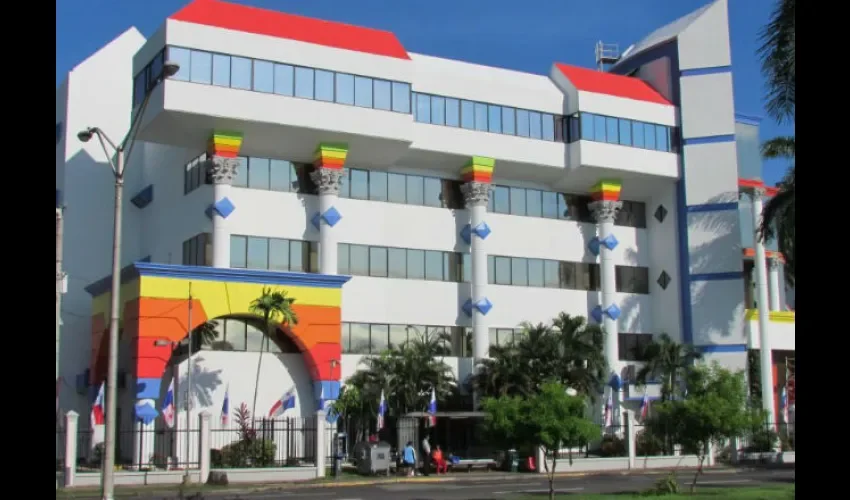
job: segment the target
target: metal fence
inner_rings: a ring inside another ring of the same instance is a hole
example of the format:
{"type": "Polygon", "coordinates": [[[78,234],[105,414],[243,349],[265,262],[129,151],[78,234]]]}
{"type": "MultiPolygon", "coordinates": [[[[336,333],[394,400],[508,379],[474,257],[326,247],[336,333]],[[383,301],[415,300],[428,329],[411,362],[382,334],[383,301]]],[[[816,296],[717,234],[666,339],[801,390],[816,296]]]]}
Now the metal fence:
{"type": "MultiPolygon", "coordinates": [[[[281,467],[311,465],[316,463],[316,440],[317,426],[315,417],[293,417],[281,419],[256,419],[251,427],[242,428],[234,424],[211,430],[211,463],[213,467],[222,468],[266,467],[281,467]]],[[[322,451],[327,457],[329,453],[326,441],[326,450],[322,451]]]]}
{"type": "Polygon", "coordinates": [[[739,442],[739,451],[755,453],[773,451],[776,442],[779,442],[782,451],[795,451],[795,424],[783,423],[773,424],[768,423],[753,429],[741,436],[739,442]]]}

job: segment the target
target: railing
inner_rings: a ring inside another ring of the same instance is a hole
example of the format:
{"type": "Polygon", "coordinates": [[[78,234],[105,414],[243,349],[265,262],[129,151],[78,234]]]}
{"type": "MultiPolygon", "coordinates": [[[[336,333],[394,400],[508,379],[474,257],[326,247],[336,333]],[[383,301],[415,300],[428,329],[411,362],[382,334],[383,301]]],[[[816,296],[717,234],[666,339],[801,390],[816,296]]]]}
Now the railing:
{"type": "Polygon", "coordinates": [[[293,417],[281,419],[258,419],[254,421],[254,427],[242,429],[234,424],[226,428],[211,429],[211,463],[213,468],[283,467],[316,465],[316,435],[317,429],[315,417],[293,417]]]}

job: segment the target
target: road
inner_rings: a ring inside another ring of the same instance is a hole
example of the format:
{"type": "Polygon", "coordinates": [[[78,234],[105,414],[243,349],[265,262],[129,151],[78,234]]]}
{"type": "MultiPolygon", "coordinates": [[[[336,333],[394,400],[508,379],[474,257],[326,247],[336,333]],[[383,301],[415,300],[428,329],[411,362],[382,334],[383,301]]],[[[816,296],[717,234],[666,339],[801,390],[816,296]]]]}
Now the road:
{"type": "MultiPolygon", "coordinates": [[[[543,493],[548,492],[548,483],[542,475],[519,475],[515,478],[494,480],[476,479],[437,483],[400,483],[363,486],[284,489],[237,495],[223,493],[219,494],[208,493],[202,498],[221,500],[239,499],[248,500],[274,500],[278,499],[297,500],[491,500],[509,499],[513,495],[543,493]]],[[[556,478],[556,488],[559,493],[609,493],[631,491],[640,491],[650,488],[662,475],[612,475],[556,478]]],[[[701,477],[698,486],[711,487],[742,487],[793,482],[794,470],[740,470],[736,471],[712,471],[701,477]]],[[[686,488],[693,473],[683,471],[679,473],[679,484],[686,488]]]]}

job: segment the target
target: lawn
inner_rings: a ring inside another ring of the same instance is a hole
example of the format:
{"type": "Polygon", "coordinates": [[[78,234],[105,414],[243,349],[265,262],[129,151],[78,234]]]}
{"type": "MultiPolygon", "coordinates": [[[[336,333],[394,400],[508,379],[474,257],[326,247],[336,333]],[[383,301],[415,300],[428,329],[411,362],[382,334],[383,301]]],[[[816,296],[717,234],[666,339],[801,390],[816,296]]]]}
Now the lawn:
{"type": "MultiPolygon", "coordinates": [[[[651,495],[647,496],[639,493],[629,494],[560,494],[555,497],[560,500],[619,500],[657,498],[665,500],[787,500],[795,499],[795,489],[793,485],[784,486],[740,488],[703,488],[697,487],[697,492],[693,495],[685,493],[659,496],[651,495]]],[[[514,497],[515,500],[538,500],[549,497],[545,494],[529,496],[514,497]]]]}

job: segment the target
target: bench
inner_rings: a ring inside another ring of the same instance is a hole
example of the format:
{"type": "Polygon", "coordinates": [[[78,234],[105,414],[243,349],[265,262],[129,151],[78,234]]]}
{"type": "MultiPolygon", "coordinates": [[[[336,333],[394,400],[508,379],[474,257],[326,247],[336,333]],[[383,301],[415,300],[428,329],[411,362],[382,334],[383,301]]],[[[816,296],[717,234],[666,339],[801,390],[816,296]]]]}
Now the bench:
{"type": "Polygon", "coordinates": [[[489,458],[483,459],[458,459],[454,461],[449,461],[448,465],[449,469],[461,468],[465,468],[468,473],[474,468],[484,468],[489,471],[489,470],[497,465],[496,460],[489,458]]]}

